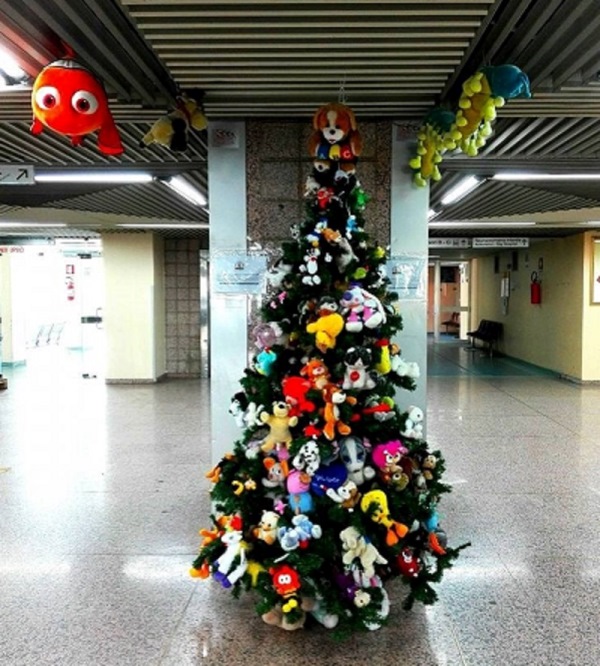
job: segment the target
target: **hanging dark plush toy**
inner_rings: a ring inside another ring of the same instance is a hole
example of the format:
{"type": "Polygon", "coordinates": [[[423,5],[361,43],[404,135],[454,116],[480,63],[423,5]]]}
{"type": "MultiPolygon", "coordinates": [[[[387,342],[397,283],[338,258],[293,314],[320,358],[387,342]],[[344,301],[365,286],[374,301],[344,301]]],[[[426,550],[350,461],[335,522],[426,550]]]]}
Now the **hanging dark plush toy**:
{"type": "Polygon", "coordinates": [[[197,131],[205,130],[208,123],[201,106],[198,101],[184,94],[177,98],[177,106],[173,111],[157,120],[146,135],[142,139],[140,143],[141,147],[156,143],[167,147],[174,152],[182,152],[186,150],[188,145],[188,134],[191,128],[197,131]]]}
{"type": "Polygon", "coordinates": [[[74,146],[81,145],[84,136],[97,131],[98,148],[103,153],[110,155],[119,155],[124,151],[118,131],[109,109],[106,93],[100,81],[88,70],[71,58],[56,61],[46,66],[37,77],[34,83],[32,93],[32,106],[34,117],[31,132],[36,135],[41,133],[45,127],[57,133],[69,137],[74,146]]]}

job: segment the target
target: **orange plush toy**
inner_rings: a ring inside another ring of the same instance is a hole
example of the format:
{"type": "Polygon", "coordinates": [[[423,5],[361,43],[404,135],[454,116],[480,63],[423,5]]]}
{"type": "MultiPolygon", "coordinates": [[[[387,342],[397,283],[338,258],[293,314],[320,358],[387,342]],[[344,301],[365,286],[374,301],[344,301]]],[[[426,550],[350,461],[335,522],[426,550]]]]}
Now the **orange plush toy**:
{"type": "Polygon", "coordinates": [[[362,151],[362,141],[353,111],[348,107],[339,103],[329,103],[318,109],[313,118],[313,127],[314,131],[309,140],[309,151],[311,155],[319,160],[329,160],[339,162],[341,170],[353,173],[355,164],[362,151]]]}

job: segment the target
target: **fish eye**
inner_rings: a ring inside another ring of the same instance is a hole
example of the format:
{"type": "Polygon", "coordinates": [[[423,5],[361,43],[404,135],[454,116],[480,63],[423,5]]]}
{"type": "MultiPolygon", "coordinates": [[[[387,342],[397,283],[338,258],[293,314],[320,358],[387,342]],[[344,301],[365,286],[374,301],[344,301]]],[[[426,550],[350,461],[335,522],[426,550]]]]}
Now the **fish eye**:
{"type": "Polygon", "coordinates": [[[71,103],[73,108],[78,112],[84,114],[93,114],[98,108],[98,101],[93,93],[86,91],[78,91],[72,96],[71,103]]]}
{"type": "Polygon", "coordinates": [[[60,104],[60,95],[58,89],[52,86],[42,86],[35,92],[35,102],[40,109],[48,110],[54,108],[60,104]]]}

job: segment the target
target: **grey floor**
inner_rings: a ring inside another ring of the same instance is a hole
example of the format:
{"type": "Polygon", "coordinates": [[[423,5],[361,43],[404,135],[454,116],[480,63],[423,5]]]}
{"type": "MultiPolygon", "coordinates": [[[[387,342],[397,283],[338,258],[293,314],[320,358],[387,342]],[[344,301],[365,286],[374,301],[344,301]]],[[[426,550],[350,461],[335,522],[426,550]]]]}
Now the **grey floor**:
{"type": "MultiPolygon", "coordinates": [[[[204,472],[209,464],[208,383],[201,381],[173,381],[151,386],[105,386],[100,379],[84,379],[40,363],[6,372],[10,388],[0,394],[0,665],[5,666],[84,666],[291,665],[401,664],[405,666],[597,666],[600,662],[600,437],[600,387],[578,387],[546,374],[518,374],[498,358],[491,373],[449,372],[448,348],[443,349],[443,372],[429,377],[428,427],[431,444],[444,450],[454,491],[440,506],[442,521],[454,545],[469,539],[474,544],[439,586],[440,602],[434,607],[402,611],[400,583],[390,587],[393,604],[390,627],[337,644],[321,627],[289,634],[262,624],[249,601],[238,602],[217,585],[187,577],[198,543],[197,530],[206,523],[209,506],[204,472]]],[[[467,357],[457,345],[455,357],[463,370],[479,359],[467,357]]]]}

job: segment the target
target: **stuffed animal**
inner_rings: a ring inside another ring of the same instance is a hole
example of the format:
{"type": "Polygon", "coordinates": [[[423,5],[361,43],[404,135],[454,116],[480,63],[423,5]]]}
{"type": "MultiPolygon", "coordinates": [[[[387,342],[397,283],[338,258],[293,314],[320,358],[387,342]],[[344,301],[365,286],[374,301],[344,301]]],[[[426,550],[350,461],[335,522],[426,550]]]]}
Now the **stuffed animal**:
{"type": "MultiPolygon", "coordinates": [[[[287,453],[287,448],[293,439],[289,428],[296,426],[298,422],[298,418],[289,416],[290,407],[284,402],[274,402],[272,408],[272,414],[263,411],[260,416],[262,422],[270,427],[270,432],[265,439],[261,447],[262,452],[268,453],[278,446],[283,448],[287,453]]],[[[282,455],[282,450],[280,447],[279,452],[280,459],[282,455]]]]}
{"type": "Polygon", "coordinates": [[[373,416],[374,419],[379,422],[384,422],[392,419],[396,416],[394,409],[395,404],[392,398],[388,396],[382,398],[376,394],[372,394],[365,400],[365,406],[362,411],[363,415],[373,416]]]}
{"type": "Polygon", "coordinates": [[[380,354],[379,361],[374,365],[375,369],[379,374],[383,375],[388,374],[391,370],[391,358],[390,353],[389,340],[384,338],[379,340],[374,345],[380,349],[380,354]]]}
{"type": "Polygon", "coordinates": [[[361,332],[365,326],[370,329],[376,328],[386,322],[386,316],[381,302],[373,295],[359,286],[355,285],[347,290],[343,295],[340,301],[341,311],[342,315],[346,317],[346,329],[350,332],[361,332]]]}
{"type": "Polygon", "coordinates": [[[364,513],[369,513],[370,518],[376,523],[381,525],[387,529],[386,542],[387,546],[394,546],[409,532],[409,528],[405,525],[391,518],[389,510],[387,497],[383,491],[379,490],[372,490],[363,495],[360,505],[361,509],[364,513]],[[371,508],[374,504],[375,509],[371,512],[371,508]]]}
{"type": "Polygon", "coordinates": [[[31,99],[34,118],[31,128],[31,134],[38,135],[46,128],[61,135],[69,137],[73,146],[78,146],[82,144],[84,136],[96,132],[98,148],[103,153],[109,155],[121,155],[124,149],[116,126],[108,105],[107,95],[101,82],[88,70],[73,59],[66,58],[49,63],[38,75],[33,84],[31,99]]]}
{"type": "Polygon", "coordinates": [[[321,279],[318,273],[319,269],[318,260],[321,254],[318,247],[314,247],[307,249],[306,253],[303,258],[304,264],[300,265],[299,270],[303,275],[301,283],[312,286],[318,285],[321,283],[321,279]]]}
{"type": "Polygon", "coordinates": [[[258,539],[263,541],[269,545],[272,545],[277,539],[277,531],[279,519],[279,515],[273,511],[263,511],[259,525],[253,530],[253,535],[258,539]]]}
{"type": "Polygon", "coordinates": [[[260,374],[269,377],[273,370],[273,365],[277,359],[277,355],[272,349],[264,349],[255,357],[254,369],[260,374]]]}
{"type": "Polygon", "coordinates": [[[300,578],[298,572],[287,564],[279,564],[269,569],[269,574],[271,575],[275,591],[283,598],[281,609],[285,615],[300,606],[300,601],[298,597],[298,592],[301,587],[300,578]]]}
{"type": "Polygon", "coordinates": [[[289,471],[287,461],[283,460],[279,461],[272,457],[265,457],[263,460],[263,464],[267,472],[267,477],[261,479],[262,484],[267,488],[271,489],[284,487],[285,481],[289,471]]]}
{"type": "Polygon", "coordinates": [[[182,152],[186,150],[188,145],[188,136],[191,129],[198,131],[206,129],[208,122],[198,102],[184,94],[176,99],[176,108],[168,114],[158,119],[140,141],[140,148],[155,143],[168,147],[172,152],[182,152]]]}
{"type": "Polygon", "coordinates": [[[297,514],[292,519],[292,527],[282,527],[278,529],[277,536],[282,550],[289,552],[298,548],[306,548],[310,539],[319,539],[322,535],[322,528],[318,525],[313,524],[307,516],[303,514],[297,514]]]}
{"type": "Polygon", "coordinates": [[[427,481],[433,480],[434,476],[433,472],[437,465],[438,459],[432,454],[428,454],[424,459],[421,465],[422,472],[424,477],[427,481]]]}
{"type": "Polygon", "coordinates": [[[404,446],[400,440],[393,440],[373,446],[372,457],[373,462],[379,469],[381,479],[386,483],[390,483],[394,475],[402,474],[403,470],[399,463],[403,455],[408,453],[408,449],[404,446]]]}
{"type": "Polygon", "coordinates": [[[337,337],[344,327],[344,319],[337,311],[337,305],[333,299],[326,297],[321,300],[319,307],[319,318],[317,321],[307,324],[306,331],[310,334],[315,334],[315,344],[321,353],[326,353],[327,350],[335,347],[337,337]]]}
{"type": "Polygon", "coordinates": [[[346,403],[350,405],[354,405],[358,402],[355,397],[347,395],[342,389],[335,385],[329,384],[322,392],[323,398],[325,405],[323,415],[325,423],[323,430],[325,437],[331,441],[335,438],[336,431],[341,435],[348,435],[352,432],[350,426],[340,420],[340,414],[339,405],[346,403]]]}
{"type": "Polygon", "coordinates": [[[312,477],[320,466],[321,462],[319,448],[315,440],[311,440],[302,444],[302,445],[292,461],[293,467],[298,470],[304,472],[310,477],[312,477]]]}
{"type": "Polygon", "coordinates": [[[345,273],[349,265],[354,261],[358,261],[358,258],[355,254],[349,241],[346,237],[342,236],[340,232],[326,227],[322,232],[323,237],[328,244],[332,247],[335,263],[338,270],[341,274],[345,273]]]}
{"type": "Polygon", "coordinates": [[[217,569],[213,570],[213,577],[220,582],[224,588],[228,588],[235,584],[244,574],[247,568],[246,552],[248,545],[243,540],[243,532],[240,530],[232,530],[225,533],[221,538],[222,543],[226,545],[226,550],[214,563],[217,569]],[[239,558],[238,564],[234,566],[234,561],[239,558]]]}
{"type": "Polygon", "coordinates": [[[416,406],[410,406],[408,409],[408,414],[405,422],[404,429],[401,433],[403,436],[415,439],[423,439],[423,427],[424,415],[423,410],[416,406]]]}
{"type": "Polygon", "coordinates": [[[367,448],[363,440],[353,435],[342,438],[339,442],[339,451],[340,457],[348,472],[348,477],[358,486],[362,485],[365,481],[373,479],[375,475],[375,470],[366,464],[367,454],[367,448]]]}
{"type": "Polygon", "coordinates": [[[369,373],[368,368],[371,362],[371,351],[365,347],[352,347],[347,350],[344,361],[346,367],[343,384],[343,389],[368,390],[374,388],[376,383],[369,373]]]}
{"type": "Polygon", "coordinates": [[[311,385],[311,388],[321,390],[325,388],[330,381],[330,374],[328,369],[322,360],[312,358],[302,368],[299,373],[303,376],[306,376],[311,385]]]}
{"type": "Polygon", "coordinates": [[[344,483],[337,488],[327,488],[326,493],[328,497],[346,509],[353,510],[360,500],[361,495],[355,482],[349,479],[347,479],[344,483]]]}
{"type": "Polygon", "coordinates": [[[404,547],[397,559],[397,565],[402,575],[408,578],[417,578],[421,569],[419,560],[416,556],[412,548],[404,547]]]}
{"type": "Polygon", "coordinates": [[[398,354],[391,355],[391,372],[393,372],[400,377],[407,377],[414,380],[418,379],[420,376],[420,370],[418,364],[415,362],[407,362],[398,354]]]}
{"type": "Polygon", "coordinates": [[[341,170],[352,171],[359,155],[362,151],[362,141],[353,111],[345,105],[338,103],[331,103],[323,106],[316,111],[313,117],[313,127],[314,131],[309,140],[309,154],[319,160],[339,162],[341,170]]]}
{"type": "Polygon", "coordinates": [[[299,416],[303,413],[307,413],[314,412],[316,408],[315,404],[307,398],[306,394],[312,388],[309,380],[299,376],[285,377],[282,382],[282,389],[285,400],[290,407],[289,416],[299,416]]]}
{"type": "Polygon", "coordinates": [[[310,483],[311,477],[305,473],[298,470],[292,470],[287,477],[287,484],[289,504],[291,509],[297,514],[303,514],[310,513],[314,508],[314,502],[310,490],[310,483]]]}
{"type": "Polygon", "coordinates": [[[365,576],[371,579],[375,574],[374,564],[388,564],[387,559],[382,556],[373,544],[368,541],[354,526],[349,526],[340,532],[340,537],[342,544],[343,554],[342,561],[348,569],[357,559],[365,576]]]}

